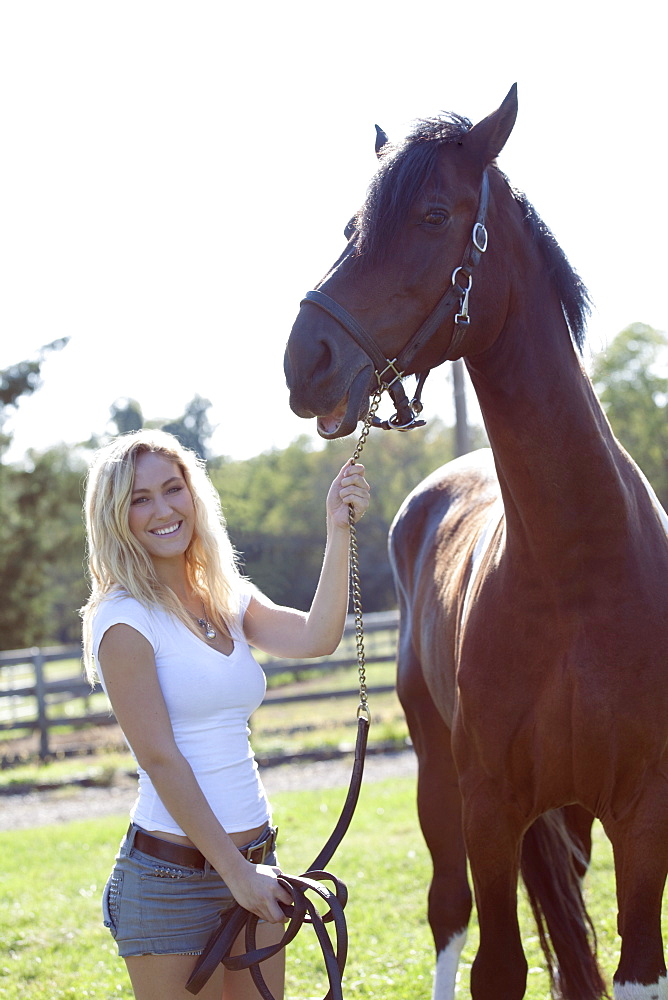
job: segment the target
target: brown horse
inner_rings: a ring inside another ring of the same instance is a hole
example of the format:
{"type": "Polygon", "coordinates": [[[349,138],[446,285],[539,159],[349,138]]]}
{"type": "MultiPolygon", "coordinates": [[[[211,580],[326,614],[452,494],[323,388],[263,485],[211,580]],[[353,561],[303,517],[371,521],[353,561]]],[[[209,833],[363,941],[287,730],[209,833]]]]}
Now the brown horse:
{"type": "Polygon", "coordinates": [[[389,387],[400,410],[395,424],[410,425],[414,411],[394,376],[423,372],[447,359],[464,358],[480,404],[492,450],[459,458],[435,473],[409,496],[395,521],[390,542],[401,610],[398,686],[419,760],[418,812],[434,865],[428,912],[438,954],[434,998],[449,999],[472,905],[465,862],[470,861],[481,939],[470,977],[474,1000],[518,1000],[525,995],[527,969],[516,914],[518,873],[522,870],[549,960],[555,994],[573,1000],[593,1000],[605,994],[578,885],[586,863],[592,817],[599,817],[614,849],[621,956],[614,978],[615,1000],[667,1000],[668,990],[660,920],[668,857],[668,524],[645,480],[613,435],[578,357],[589,304],[586,291],[556,242],[524,197],[512,189],[494,162],[514,126],[518,103],[514,87],[498,110],[476,126],[454,114],[419,123],[401,146],[385,146],[366,202],[347,231],[348,245],[323,281],[303,302],[285,352],[292,410],[304,417],[316,416],[323,437],[348,435],[367,411],[376,385],[389,387]],[[574,854],[575,833],[585,856],[574,854]]]}

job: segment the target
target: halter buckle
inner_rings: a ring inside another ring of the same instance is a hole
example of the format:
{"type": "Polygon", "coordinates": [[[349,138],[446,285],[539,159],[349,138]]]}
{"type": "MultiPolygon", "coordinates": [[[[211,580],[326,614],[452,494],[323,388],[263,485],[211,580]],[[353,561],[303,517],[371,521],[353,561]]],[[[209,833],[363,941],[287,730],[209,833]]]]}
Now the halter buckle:
{"type": "Polygon", "coordinates": [[[397,357],[391,361],[389,361],[381,373],[375,372],[380,389],[390,389],[397,381],[402,379],[403,375],[396,367],[397,357]],[[394,375],[390,382],[385,381],[384,376],[390,370],[394,375]]]}

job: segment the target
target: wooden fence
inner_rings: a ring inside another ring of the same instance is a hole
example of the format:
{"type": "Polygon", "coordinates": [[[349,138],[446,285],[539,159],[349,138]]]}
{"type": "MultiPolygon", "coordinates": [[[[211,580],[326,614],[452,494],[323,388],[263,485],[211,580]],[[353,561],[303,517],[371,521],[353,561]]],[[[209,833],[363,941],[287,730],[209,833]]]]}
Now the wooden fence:
{"type": "MultiPolygon", "coordinates": [[[[49,734],[55,726],[77,727],[115,724],[115,718],[110,712],[99,687],[91,688],[82,671],[80,645],[46,647],[0,652],[0,733],[39,733],[39,757],[44,760],[51,756],[49,734]],[[63,666],[56,666],[73,660],[79,665],[76,672],[62,674],[63,666]]],[[[271,659],[258,655],[270,684],[272,677],[286,673],[297,677],[306,671],[334,669],[357,662],[354,617],[348,616],[343,639],[336,653],[330,657],[304,661],[271,659]]],[[[393,659],[395,655],[398,611],[367,614],[364,619],[365,659],[369,663],[393,659]]],[[[310,699],[349,696],[355,692],[338,690],[306,694],[281,695],[281,687],[270,687],[265,701],[275,703],[310,699]]],[[[369,686],[369,690],[376,692],[391,690],[391,686],[369,686]]]]}

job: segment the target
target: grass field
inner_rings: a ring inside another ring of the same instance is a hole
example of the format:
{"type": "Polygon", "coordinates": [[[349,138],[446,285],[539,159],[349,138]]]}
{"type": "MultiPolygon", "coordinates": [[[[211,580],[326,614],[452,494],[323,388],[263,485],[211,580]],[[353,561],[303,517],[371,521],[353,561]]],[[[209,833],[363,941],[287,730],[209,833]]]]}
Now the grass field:
{"type": "MultiPolygon", "coordinates": [[[[103,1000],[132,997],[124,967],[100,918],[100,895],[127,818],[121,817],[0,834],[0,997],[4,1000],[55,1000],[87,997],[103,1000]]],[[[329,868],[346,882],[351,893],[347,913],[351,940],[344,992],[345,997],[385,1000],[426,1000],[430,997],[433,961],[431,938],[426,921],[426,894],[430,873],[429,859],[418,830],[414,804],[415,788],[411,778],[365,785],[352,827],[329,868]]],[[[275,796],[275,818],[281,830],[280,857],[284,870],[299,873],[311,862],[331,831],[344,797],[342,788],[317,792],[285,792],[275,796]]],[[[592,870],[588,879],[588,904],[598,932],[600,959],[609,981],[617,961],[614,890],[610,848],[598,829],[592,870]]],[[[305,928],[288,951],[287,1000],[308,1000],[323,997],[327,989],[312,932],[305,928]]],[[[530,1000],[545,1000],[549,996],[548,979],[527,905],[520,899],[523,938],[530,968],[527,996],[530,1000]]],[[[477,942],[476,926],[472,925],[461,969],[459,996],[468,997],[468,977],[477,942]]]]}

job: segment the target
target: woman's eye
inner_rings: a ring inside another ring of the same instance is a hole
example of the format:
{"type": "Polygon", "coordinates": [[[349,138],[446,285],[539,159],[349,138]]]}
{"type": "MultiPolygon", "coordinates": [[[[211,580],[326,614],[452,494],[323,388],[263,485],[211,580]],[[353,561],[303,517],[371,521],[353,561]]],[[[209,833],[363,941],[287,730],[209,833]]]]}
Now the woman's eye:
{"type": "Polygon", "coordinates": [[[447,221],[448,217],[447,213],[440,211],[433,211],[428,213],[424,217],[424,222],[431,226],[441,226],[447,221]]]}

